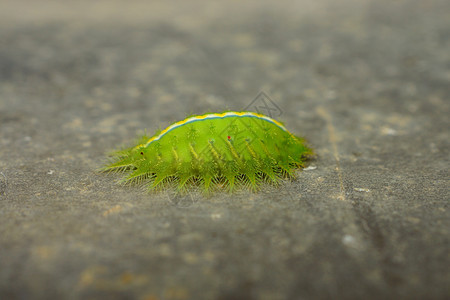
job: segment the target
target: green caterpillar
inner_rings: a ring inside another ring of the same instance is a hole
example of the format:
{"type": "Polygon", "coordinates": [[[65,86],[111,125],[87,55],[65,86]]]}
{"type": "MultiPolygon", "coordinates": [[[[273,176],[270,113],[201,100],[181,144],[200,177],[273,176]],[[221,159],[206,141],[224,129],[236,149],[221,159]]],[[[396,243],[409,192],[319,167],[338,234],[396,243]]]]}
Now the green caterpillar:
{"type": "Polygon", "coordinates": [[[206,194],[216,187],[223,187],[231,192],[237,187],[243,187],[252,190],[257,190],[262,182],[277,184],[281,178],[294,176],[294,169],[302,167],[305,160],[312,155],[312,151],[305,143],[303,139],[295,136],[286,129],[283,124],[269,117],[254,112],[230,112],[213,113],[191,117],[173,124],[151,137],[143,136],[136,146],[111,153],[111,162],[100,170],[107,172],[126,172],[125,176],[120,182],[125,183],[147,184],[150,190],[155,190],[174,186],[178,192],[185,192],[189,186],[201,186],[206,194]]]}

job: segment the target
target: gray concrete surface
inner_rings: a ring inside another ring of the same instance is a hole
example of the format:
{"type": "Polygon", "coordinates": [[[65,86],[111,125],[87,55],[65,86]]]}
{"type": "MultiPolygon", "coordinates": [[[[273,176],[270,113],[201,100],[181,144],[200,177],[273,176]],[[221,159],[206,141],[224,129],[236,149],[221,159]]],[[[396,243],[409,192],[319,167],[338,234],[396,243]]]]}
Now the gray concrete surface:
{"type": "Polygon", "coordinates": [[[449,191],[450,5],[448,1],[327,0],[315,1],[186,2],[58,1],[0,1],[0,299],[418,299],[444,299],[449,297],[449,191]],[[212,199],[194,195],[175,199],[168,193],[147,194],[143,189],[115,185],[117,177],[94,173],[111,149],[131,142],[145,128],[152,132],[192,113],[246,108],[261,90],[281,109],[273,112],[292,131],[307,138],[318,155],[294,181],[285,181],[279,188],[265,187],[258,193],[216,194],[212,199]]]}

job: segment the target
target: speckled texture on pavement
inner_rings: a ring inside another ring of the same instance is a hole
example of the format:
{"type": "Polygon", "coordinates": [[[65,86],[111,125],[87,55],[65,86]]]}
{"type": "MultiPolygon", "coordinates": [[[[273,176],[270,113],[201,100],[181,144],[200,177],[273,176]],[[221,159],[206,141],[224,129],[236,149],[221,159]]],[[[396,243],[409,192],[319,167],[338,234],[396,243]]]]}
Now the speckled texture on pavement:
{"type": "Polygon", "coordinates": [[[214,2],[136,1],[47,1],[21,2],[7,0],[0,2],[0,299],[328,299],[443,299],[449,296],[450,233],[449,194],[450,36],[449,2],[443,0],[421,1],[355,0],[214,2]],[[111,149],[132,143],[137,134],[146,128],[150,133],[190,114],[229,109],[247,109],[273,113],[290,131],[306,137],[318,155],[294,181],[286,181],[278,188],[266,187],[259,193],[217,194],[210,199],[194,194],[179,199],[168,193],[147,194],[143,189],[115,185],[117,177],[94,173],[111,149]],[[252,102],[261,90],[267,95],[252,102]]]}

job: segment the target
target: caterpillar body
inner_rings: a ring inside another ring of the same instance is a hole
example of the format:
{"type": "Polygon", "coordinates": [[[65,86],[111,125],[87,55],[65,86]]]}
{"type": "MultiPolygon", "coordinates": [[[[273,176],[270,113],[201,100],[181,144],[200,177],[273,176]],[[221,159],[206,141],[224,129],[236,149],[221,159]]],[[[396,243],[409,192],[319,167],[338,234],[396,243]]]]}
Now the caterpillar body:
{"type": "Polygon", "coordinates": [[[303,163],[313,153],[302,138],[295,136],[286,129],[283,124],[267,116],[252,112],[239,112],[230,111],[221,113],[212,113],[189,117],[172,125],[150,137],[144,135],[138,142],[136,146],[126,149],[116,151],[110,154],[111,161],[100,170],[107,172],[121,172],[125,173],[121,183],[129,183],[146,184],[151,191],[168,187],[173,187],[180,192],[186,191],[191,186],[199,186],[207,193],[218,187],[223,187],[231,192],[237,187],[242,187],[252,190],[257,190],[263,182],[278,184],[281,178],[294,176],[295,169],[303,167],[303,163]]]}

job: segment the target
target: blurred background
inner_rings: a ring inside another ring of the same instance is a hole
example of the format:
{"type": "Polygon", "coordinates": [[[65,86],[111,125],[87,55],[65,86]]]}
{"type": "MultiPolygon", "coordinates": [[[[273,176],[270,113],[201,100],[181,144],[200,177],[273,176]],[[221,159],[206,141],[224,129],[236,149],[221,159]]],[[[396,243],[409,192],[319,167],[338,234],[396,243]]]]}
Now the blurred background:
{"type": "Polygon", "coordinates": [[[122,299],[226,299],[404,298],[443,299],[449,296],[449,193],[450,3],[443,0],[413,0],[187,1],[22,1],[0,0],[0,299],[99,298],[122,299]],[[226,109],[259,111],[273,116],[296,134],[305,137],[318,155],[294,181],[287,181],[280,188],[267,187],[258,193],[218,194],[209,200],[196,194],[182,200],[165,193],[149,194],[142,189],[115,185],[116,178],[94,173],[105,160],[105,153],[122,145],[129,145],[145,128],[151,133],[191,114],[219,112],[226,109]]]}

